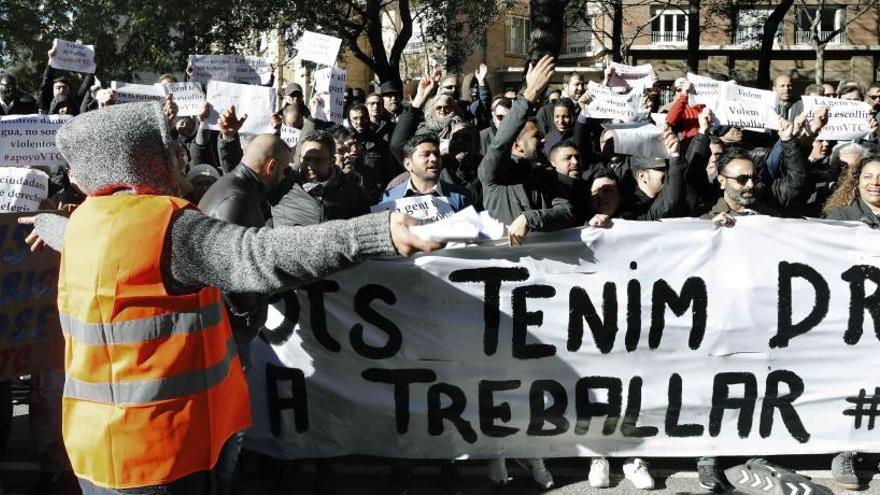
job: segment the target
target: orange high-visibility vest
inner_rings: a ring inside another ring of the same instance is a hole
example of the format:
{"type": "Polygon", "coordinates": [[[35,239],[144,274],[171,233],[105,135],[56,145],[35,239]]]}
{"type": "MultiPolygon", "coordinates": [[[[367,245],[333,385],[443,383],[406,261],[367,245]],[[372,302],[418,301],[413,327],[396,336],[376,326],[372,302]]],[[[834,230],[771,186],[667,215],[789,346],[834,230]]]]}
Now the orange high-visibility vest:
{"type": "Polygon", "coordinates": [[[222,446],[231,436],[251,424],[248,391],[219,290],[209,287],[187,295],[168,295],[159,262],[173,213],[192,206],[185,200],[166,196],[117,195],[88,198],[72,215],[66,229],[59,279],[58,306],[66,344],[66,379],[63,396],[63,438],[75,474],[99,486],[116,489],[165,484],[199,471],[210,470],[216,463],[222,446]]]}

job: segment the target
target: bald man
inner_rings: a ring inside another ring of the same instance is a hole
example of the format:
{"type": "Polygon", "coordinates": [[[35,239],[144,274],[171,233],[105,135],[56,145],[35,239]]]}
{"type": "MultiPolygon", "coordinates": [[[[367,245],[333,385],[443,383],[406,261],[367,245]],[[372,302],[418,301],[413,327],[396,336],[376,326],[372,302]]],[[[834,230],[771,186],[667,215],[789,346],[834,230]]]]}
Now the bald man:
{"type": "Polygon", "coordinates": [[[787,75],[778,75],[774,81],[773,89],[778,98],[777,113],[789,121],[793,121],[796,116],[793,110],[796,99],[793,94],[791,77],[787,75]]]}
{"type": "MultiPolygon", "coordinates": [[[[270,211],[265,197],[281,184],[289,165],[291,153],[287,145],[275,134],[263,134],[255,137],[247,146],[240,164],[213,184],[200,201],[199,208],[207,215],[246,227],[263,227],[266,223],[265,211],[270,211]]],[[[267,313],[267,301],[264,296],[256,294],[224,293],[223,296],[242,367],[247,368],[250,364],[250,345],[265,321],[267,313]]],[[[219,459],[216,468],[218,475],[228,482],[223,486],[230,486],[245,432],[239,432],[235,438],[236,449],[228,455],[219,459]]]]}

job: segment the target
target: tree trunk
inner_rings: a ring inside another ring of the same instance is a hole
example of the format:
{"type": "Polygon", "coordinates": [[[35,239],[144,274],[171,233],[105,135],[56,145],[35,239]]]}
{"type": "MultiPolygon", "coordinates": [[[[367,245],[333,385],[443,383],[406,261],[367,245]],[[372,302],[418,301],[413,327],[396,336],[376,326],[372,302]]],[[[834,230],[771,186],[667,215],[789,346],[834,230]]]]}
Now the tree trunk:
{"type": "Polygon", "coordinates": [[[612,45],[611,54],[612,60],[619,63],[623,61],[623,4],[622,0],[613,0],[612,25],[612,45]]]}
{"type": "Polygon", "coordinates": [[[763,28],[762,39],[759,57],[758,71],[756,84],[758,88],[770,89],[771,85],[770,74],[770,69],[772,58],[773,45],[779,23],[782,22],[786,14],[793,4],[795,0],[781,0],[771,13],[765,22],[763,28]]]}
{"type": "Polygon", "coordinates": [[[687,51],[687,65],[688,71],[695,74],[699,74],[699,54],[701,30],[700,27],[700,14],[701,0],[689,0],[687,17],[688,19],[687,51]]]}
{"type": "Polygon", "coordinates": [[[558,58],[561,48],[563,32],[559,25],[565,17],[565,9],[569,0],[530,0],[530,22],[531,26],[529,55],[527,63],[533,63],[546,55],[558,58]]]}
{"type": "Polygon", "coordinates": [[[825,60],[825,45],[817,42],[814,46],[816,56],[815,79],[816,84],[823,84],[825,77],[825,70],[824,66],[825,60]]]}

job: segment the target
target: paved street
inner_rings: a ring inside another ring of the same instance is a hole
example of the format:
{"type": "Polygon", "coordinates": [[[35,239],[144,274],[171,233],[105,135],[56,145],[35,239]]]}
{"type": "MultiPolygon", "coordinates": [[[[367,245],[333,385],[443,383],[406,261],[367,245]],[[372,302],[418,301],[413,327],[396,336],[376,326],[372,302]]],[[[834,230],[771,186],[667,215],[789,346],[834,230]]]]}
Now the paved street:
{"type": "MultiPolygon", "coordinates": [[[[493,489],[486,481],[484,463],[479,461],[465,461],[460,463],[458,478],[455,485],[461,495],[493,494],[522,495],[545,493],[549,495],[589,494],[620,495],[640,493],[620,475],[620,460],[612,461],[612,487],[602,490],[591,490],[586,480],[587,461],[583,459],[557,459],[546,462],[557,483],[557,487],[545,492],[535,489],[523,479],[524,473],[510,463],[510,475],[514,478],[506,490],[493,489]]],[[[271,494],[275,495],[312,494],[315,486],[315,470],[312,462],[275,463],[268,465],[251,456],[245,463],[245,470],[238,482],[236,492],[243,495],[271,494]]],[[[39,465],[31,443],[26,406],[16,406],[7,460],[0,464],[0,478],[4,485],[6,495],[26,494],[35,481],[39,470],[39,465]]],[[[335,495],[386,495],[389,491],[389,465],[381,459],[357,457],[338,460],[334,466],[333,485],[335,495]]],[[[658,487],[653,494],[683,495],[703,493],[698,486],[693,462],[689,459],[668,458],[650,460],[658,487]]],[[[792,456],[773,458],[774,462],[787,467],[796,467],[800,472],[829,487],[836,493],[849,493],[833,487],[828,469],[831,456],[792,456]]],[[[421,461],[415,463],[410,495],[441,495],[438,465],[421,461]]],[[[880,495],[880,473],[862,471],[863,480],[873,476],[867,489],[856,493],[880,495]]],[[[876,466],[879,456],[867,456],[862,466],[866,470],[876,466]]],[[[731,465],[741,462],[746,459],[731,460],[731,465]]]]}

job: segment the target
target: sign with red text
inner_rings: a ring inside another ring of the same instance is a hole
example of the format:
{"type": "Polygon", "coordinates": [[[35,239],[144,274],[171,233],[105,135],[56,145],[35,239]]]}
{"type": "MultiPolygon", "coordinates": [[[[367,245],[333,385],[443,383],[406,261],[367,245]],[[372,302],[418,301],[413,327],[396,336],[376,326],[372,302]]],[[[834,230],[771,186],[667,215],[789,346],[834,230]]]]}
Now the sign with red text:
{"type": "Polygon", "coordinates": [[[808,122],[812,121],[816,109],[820,106],[828,107],[828,121],[816,138],[822,140],[849,141],[863,138],[869,131],[869,121],[872,111],[870,106],[863,101],[847,100],[836,98],[809,96],[801,97],[804,105],[804,111],[808,122]]]}
{"type": "Polygon", "coordinates": [[[50,66],[55,69],[69,71],[92,74],[95,72],[96,66],[94,45],[86,45],[67,41],[55,38],[53,42],[53,46],[55,53],[50,57],[49,62],[50,66]]]}

